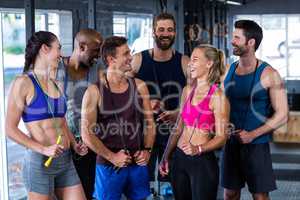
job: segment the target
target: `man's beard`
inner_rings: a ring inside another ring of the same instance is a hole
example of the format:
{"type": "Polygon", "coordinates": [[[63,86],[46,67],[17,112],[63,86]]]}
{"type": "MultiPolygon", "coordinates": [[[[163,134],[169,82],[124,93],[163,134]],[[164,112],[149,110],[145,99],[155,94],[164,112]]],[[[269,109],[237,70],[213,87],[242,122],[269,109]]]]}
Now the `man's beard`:
{"type": "Polygon", "coordinates": [[[242,56],[246,54],[247,52],[246,48],[243,46],[241,46],[233,45],[234,49],[233,47],[233,54],[236,56],[242,56]]]}
{"type": "Polygon", "coordinates": [[[158,48],[162,50],[167,50],[171,48],[174,43],[175,39],[175,36],[162,36],[158,37],[156,34],[154,38],[155,40],[155,42],[158,48]],[[167,39],[169,40],[169,43],[167,43],[162,40],[167,39]]]}

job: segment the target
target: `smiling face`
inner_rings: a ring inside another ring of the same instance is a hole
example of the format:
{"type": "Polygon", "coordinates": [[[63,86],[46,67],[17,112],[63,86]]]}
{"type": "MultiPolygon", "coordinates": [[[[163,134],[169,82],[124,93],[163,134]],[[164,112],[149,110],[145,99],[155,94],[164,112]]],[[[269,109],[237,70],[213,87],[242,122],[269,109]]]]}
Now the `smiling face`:
{"type": "Polygon", "coordinates": [[[100,56],[100,50],[101,42],[99,41],[94,41],[87,44],[84,44],[83,47],[80,48],[81,52],[80,53],[79,60],[80,66],[87,67],[92,67],[97,61],[97,60],[100,56]]]}
{"type": "Polygon", "coordinates": [[[171,48],[175,40],[176,31],[174,22],[171,20],[167,19],[165,20],[161,20],[157,21],[156,26],[154,30],[153,35],[155,42],[158,48],[162,50],[167,50],[171,48]]]}
{"type": "Polygon", "coordinates": [[[131,71],[131,65],[132,57],[130,53],[130,50],[127,44],[125,44],[116,48],[116,54],[113,58],[112,56],[112,64],[116,70],[120,71],[124,73],[130,71],[131,71]]]}
{"type": "Polygon", "coordinates": [[[57,39],[53,41],[50,46],[46,46],[46,57],[47,61],[51,67],[52,68],[57,68],[59,62],[61,58],[61,46],[58,40],[57,39]]]}
{"type": "Polygon", "coordinates": [[[248,41],[247,40],[245,35],[244,34],[242,29],[237,28],[233,31],[233,35],[231,43],[233,47],[233,54],[237,56],[242,56],[248,53],[249,51],[248,41]]]}
{"type": "Polygon", "coordinates": [[[204,49],[199,48],[195,48],[192,53],[191,57],[191,61],[189,63],[190,70],[191,76],[192,79],[203,78],[204,78],[208,76],[209,69],[212,65],[212,61],[209,61],[206,57],[204,53],[204,49]]]}

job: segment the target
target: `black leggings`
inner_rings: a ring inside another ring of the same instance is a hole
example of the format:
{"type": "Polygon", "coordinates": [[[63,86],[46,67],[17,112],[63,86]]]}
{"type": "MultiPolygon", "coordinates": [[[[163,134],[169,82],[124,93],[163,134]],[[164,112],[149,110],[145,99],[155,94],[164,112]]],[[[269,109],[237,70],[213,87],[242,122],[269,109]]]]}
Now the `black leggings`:
{"type": "Polygon", "coordinates": [[[89,200],[93,199],[93,195],[95,178],[96,157],[96,154],[90,150],[89,150],[88,154],[84,155],[86,156],[81,156],[74,153],[73,156],[73,161],[78,174],[86,196],[87,198],[87,200],[89,200]]]}
{"type": "Polygon", "coordinates": [[[205,153],[199,156],[189,156],[185,154],[181,149],[177,148],[175,150],[171,167],[171,181],[175,198],[175,200],[216,200],[217,196],[218,187],[219,179],[219,169],[217,161],[215,156],[213,152],[205,153]]]}

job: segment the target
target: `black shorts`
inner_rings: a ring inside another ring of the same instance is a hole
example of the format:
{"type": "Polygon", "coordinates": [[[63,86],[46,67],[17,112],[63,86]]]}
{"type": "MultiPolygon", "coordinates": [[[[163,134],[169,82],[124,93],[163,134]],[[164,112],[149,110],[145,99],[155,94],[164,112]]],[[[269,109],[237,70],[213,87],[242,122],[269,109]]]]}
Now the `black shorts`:
{"type": "Polygon", "coordinates": [[[224,188],[232,190],[239,190],[245,186],[245,183],[247,183],[250,193],[267,193],[276,189],[275,175],[273,171],[269,143],[255,144],[240,144],[236,139],[232,138],[228,140],[224,148],[222,160],[221,173],[221,184],[224,188]]]}
{"type": "Polygon", "coordinates": [[[205,153],[201,155],[191,156],[186,155],[181,149],[177,148],[174,153],[170,171],[171,175],[171,182],[175,199],[178,200],[216,200],[217,196],[218,187],[219,179],[219,169],[217,160],[214,153],[212,152],[205,153]]]}

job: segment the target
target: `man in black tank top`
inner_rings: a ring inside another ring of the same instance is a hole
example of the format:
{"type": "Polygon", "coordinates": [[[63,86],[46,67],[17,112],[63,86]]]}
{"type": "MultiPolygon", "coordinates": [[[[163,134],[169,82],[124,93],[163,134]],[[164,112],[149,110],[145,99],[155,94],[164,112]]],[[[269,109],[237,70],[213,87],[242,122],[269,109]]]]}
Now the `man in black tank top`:
{"type": "Polygon", "coordinates": [[[95,187],[94,197],[97,199],[121,199],[122,193],[128,198],[142,200],[147,198],[150,194],[150,189],[147,164],[149,160],[155,137],[155,129],[150,102],[149,93],[145,83],[141,80],[127,77],[125,73],[131,70],[131,59],[130,50],[127,44],[127,39],[123,37],[113,36],[106,39],[102,47],[102,56],[105,63],[108,67],[106,72],[100,76],[100,82],[95,85],[89,86],[83,98],[82,107],[82,134],[83,140],[97,155],[95,187]]]}
{"type": "MultiPolygon", "coordinates": [[[[66,116],[68,127],[77,140],[81,140],[80,128],[81,112],[81,104],[83,95],[88,86],[98,81],[98,76],[97,74],[99,67],[95,65],[100,55],[100,47],[103,41],[101,34],[93,29],[81,29],[76,35],[74,42],[74,49],[70,57],[64,57],[59,64],[57,73],[56,74],[56,78],[63,87],[64,93],[67,103],[67,111],[66,116]]],[[[74,164],[83,186],[85,194],[88,200],[91,200],[93,195],[95,174],[96,156],[90,149],[88,153],[84,156],[80,156],[74,153],[73,156],[73,160],[74,164]]]]}
{"type": "MultiPolygon", "coordinates": [[[[150,177],[151,181],[155,181],[156,177],[155,176],[156,162],[160,162],[170,134],[171,125],[175,123],[177,117],[180,99],[183,87],[186,85],[187,67],[189,61],[188,57],[181,54],[172,48],[172,46],[175,40],[176,30],[176,23],[174,18],[171,14],[163,13],[155,17],[153,23],[153,35],[155,43],[153,49],[146,50],[133,56],[132,67],[133,69],[132,74],[146,82],[151,96],[151,105],[153,110],[154,110],[157,127],[157,135],[150,162],[149,163],[150,177]]],[[[159,181],[169,181],[168,177],[163,178],[157,172],[159,181]]]]}

